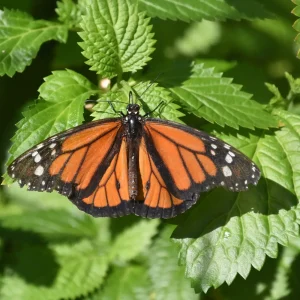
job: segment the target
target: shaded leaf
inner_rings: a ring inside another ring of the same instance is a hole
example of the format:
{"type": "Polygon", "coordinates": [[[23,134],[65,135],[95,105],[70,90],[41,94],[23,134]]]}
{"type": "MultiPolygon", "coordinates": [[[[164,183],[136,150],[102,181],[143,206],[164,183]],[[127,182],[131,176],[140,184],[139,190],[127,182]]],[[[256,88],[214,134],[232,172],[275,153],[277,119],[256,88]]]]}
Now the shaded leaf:
{"type": "Polygon", "coordinates": [[[125,230],[117,236],[110,250],[110,260],[115,263],[118,262],[123,263],[133,259],[148,247],[151,243],[151,238],[155,235],[157,231],[157,227],[159,223],[159,220],[142,220],[125,230]]]}
{"type": "Polygon", "coordinates": [[[82,18],[86,11],[86,6],[90,4],[90,0],[80,0],[76,3],[72,0],[62,0],[57,2],[57,6],[56,10],[55,10],[58,15],[58,18],[60,22],[64,23],[70,28],[74,28],[78,27],[80,22],[81,22],[82,18]]]}
{"type": "Polygon", "coordinates": [[[178,266],[178,247],[171,241],[170,236],[174,228],[173,226],[168,226],[162,231],[160,235],[154,243],[150,250],[149,263],[149,272],[153,288],[153,292],[156,296],[155,300],[183,300],[187,299],[191,300],[199,298],[191,287],[190,280],[185,278],[184,268],[182,266],[178,266]]]}
{"type": "Polygon", "coordinates": [[[185,0],[187,1],[173,0],[164,1],[158,0],[139,0],[140,9],[146,10],[148,15],[152,17],[158,17],[164,19],[191,21],[201,21],[202,19],[213,20],[211,21],[220,20],[231,19],[235,20],[246,19],[261,18],[270,17],[270,14],[265,10],[261,4],[255,1],[247,0],[242,2],[237,0],[232,1],[218,0],[185,0]]]}
{"type": "Polygon", "coordinates": [[[92,296],[90,300],[95,300],[99,299],[106,300],[116,299],[129,300],[139,300],[151,299],[152,288],[150,284],[147,272],[147,268],[143,266],[129,266],[125,268],[115,268],[111,274],[108,277],[103,290],[98,291],[97,293],[92,296]]]}
{"type": "Polygon", "coordinates": [[[84,41],[79,44],[83,49],[83,55],[88,59],[87,64],[91,66],[91,70],[95,71],[105,77],[113,77],[124,72],[133,72],[143,67],[150,59],[150,55],[153,51],[154,40],[152,39],[151,26],[148,25],[150,19],[145,17],[145,13],[138,13],[137,4],[129,0],[123,0],[103,1],[91,0],[91,6],[87,6],[87,13],[81,24],[83,31],[79,34],[84,41]]]}
{"type": "Polygon", "coordinates": [[[53,39],[62,42],[66,42],[67,36],[67,28],[61,24],[42,20],[35,21],[32,17],[23,12],[4,9],[6,10],[0,12],[0,76],[6,74],[11,77],[17,72],[23,72],[26,66],[30,65],[33,59],[37,54],[41,45],[45,42],[53,39]]]}
{"type": "MultiPolygon", "coordinates": [[[[298,0],[293,0],[293,1],[296,6],[292,11],[292,12],[295,16],[300,17],[300,1],[298,0]]],[[[300,55],[300,46],[299,48],[300,42],[300,34],[298,33],[295,39],[296,44],[297,42],[298,48],[297,56],[299,59],[300,55]]],[[[300,32],[300,20],[299,18],[294,22],[293,27],[297,32],[300,32]]]]}
{"type": "Polygon", "coordinates": [[[45,251],[42,246],[38,247],[27,246],[21,248],[18,254],[18,259],[15,263],[18,268],[19,272],[24,272],[23,268],[34,259],[41,259],[41,263],[35,270],[29,283],[25,278],[13,272],[8,272],[3,277],[1,281],[0,294],[1,299],[20,299],[29,300],[41,299],[41,294],[43,299],[48,300],[67,298],[75,298],[89,293],[102,284],[105,275],[108,267],[108,260],[90,241],[82,241],[73,245],[60,245],[50,246],[56,261],[50,263],[41,257],[45,251]],[[33,253],[36,258],[32,257],[33,253]]]}
{"type": "Polygon", "coordinates": [[[0,225],[4,228],[25,230],[36,233],[50,241],[60,241],[64,242],[86,238],[95,239],[97,236],[99,224],[94,223],[90,216],[83,214],[71,215],[69,211],[65,210],[48,210],[22,211],[19,213],[5,213],[6,210],[0,214],[0,225]]]}

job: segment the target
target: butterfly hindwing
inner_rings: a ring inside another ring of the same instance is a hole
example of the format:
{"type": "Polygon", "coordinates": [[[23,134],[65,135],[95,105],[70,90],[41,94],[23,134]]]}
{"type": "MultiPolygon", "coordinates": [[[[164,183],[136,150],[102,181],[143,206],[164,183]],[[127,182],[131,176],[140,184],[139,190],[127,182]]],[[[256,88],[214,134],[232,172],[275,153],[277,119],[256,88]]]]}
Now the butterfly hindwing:
{"type": "Polygon", "coordinates": [[[174,196],[169,190],[167,185],[158,170],[157,166],[154,162],[152,157],[148,150],[148,146],[143,136],[140,143],[139,152],[139,168],[141,179],[142,190],[141,194],[143,195],[142,199],[137,199],[133,211],[137,215],[150,218],[171,218],[185,211],[194,204],[197,199],[195,198],[188,201],[184,201],[174,196]]]}

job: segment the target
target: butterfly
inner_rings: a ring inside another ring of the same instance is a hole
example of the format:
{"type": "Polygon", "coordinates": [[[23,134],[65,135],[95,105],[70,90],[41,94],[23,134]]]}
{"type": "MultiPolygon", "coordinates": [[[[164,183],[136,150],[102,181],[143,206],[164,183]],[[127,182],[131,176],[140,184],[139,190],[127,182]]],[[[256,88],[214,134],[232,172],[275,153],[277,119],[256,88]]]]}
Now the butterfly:
{"type": "MultiPolygon", "coordinates": [[[[45,191],[50,192],[54,190],[67,197],[81,210],[95,217],[118,217],[131,214],[149,218],[172,218],[190,208],[197,200],[201,193],[220,186],[236,192],[247,190],[250,183],[256,185],[260,177],[260,172],[257,166],[250,159],[233,147],[225,143],[221,140],[202,131],[174,122],[140,115],[140,105],[129,101],[126,113],[117,118],[110,118],[91,122],[75,127],[51,137],[38,144],[13,161],[8,168],[8,174],[22,186],[27,185],[29,191],[45,191]]],[[[132,99],[132,93],[128,96],[132,99]]]]}

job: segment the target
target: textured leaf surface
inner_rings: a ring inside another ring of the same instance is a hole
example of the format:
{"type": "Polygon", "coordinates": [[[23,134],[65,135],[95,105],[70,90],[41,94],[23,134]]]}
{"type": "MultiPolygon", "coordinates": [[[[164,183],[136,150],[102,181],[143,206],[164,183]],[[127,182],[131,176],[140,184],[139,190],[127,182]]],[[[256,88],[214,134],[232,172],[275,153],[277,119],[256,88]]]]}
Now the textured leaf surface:
{"type": "Polygon", "coordinates": [[[206,290],[212,286],[217,287],[226,281],[230,285],[238,272],[242,277],[247,278],[252,266],[257,269],[261,269],[266,255],[276,258],[279,244],[287,246],[289,237],[298,235],[300,219],[300,211],[297,207],[298,203],[297,196],[300,177],[298,170],[299,164],[295,162],[295,157],[299,152],[299,130],[298,126],[300,117],[282,111],[278,111],[282,118],[288,118],[290,124],[273,134],[250,135],[250,138],[240,136],[236,137],[223,135],[222,138],[245,153],[257,163],[261,170],[264,178],[261,179],[257,188],[253,187],[249,191],[240,193],[230,193],[220,189],[215,190],[204,197],[191,213],[185,222],[176,229],[173,236],[182,246],[180,254],[181,262],[186,264],[186,272],[196,290],[206,290]]]}
{"type": "Polygon", "coordinates": [[[86,12],[86,6],[90,4],[90,0],[80,0],[76,3],[72,0],[61,0],[63,1],[58,1],[57,4],[56,13],[58,14],[58,18],[61,22],[66,24],[67,26],[71,28],[78,27],[80,22],[81,22],[83,14],[86,12]]]}
{"type": "Polygon", "coordinates": [[[178,265],[178,247],[171,241],[170,237],[171,233],[174,228],[173,226],[168,226],[163,230],[158,238],[150,249],[149,264],[149,272],[153,288],[153,292],[156,296],[155,300],[187,300],[185,299],[194,300],[199,299],[199,295],[196,295],[190,284],[190,280],[186,279],[184,275],[184,268],[178,265]]]}
{"type": "MultiPolygon", "coordinates": [[[[211,68],[207,68],[202,64],[196,64],[191,71],[192,73],[189,79],[185,80],[180,86],[171,87],[170,90],[181,102],[190,111],[197,116],[205,119],[210,122],[215,123],[222,126],[227,125],[234,128],[241,126],[247,128],[254,129],[254,127],[261,128],[276,127],[277,125],[273,117],[263,109],[261,105],[250,99],[251,95],[241,91],[241,86],[232,83],[232,79],[223,77],[221,73],[217,73],[211,68]]],[[[172,78],[165,75],[161,82],[165,85],[170,85],[170,79],[172,78]]]]}
{"type": "Polygon", "coordinates": [[[137,4],[129,0],[105,0],[103,1],[91,0],[91,6],[87,6],[87,14],[83,19],[81,25],[83,30],[80,34],[83,41],[80,45],[83,49],[83,55],[88,59],[87,64],[91,66],[91,70],[95,71],[105,77],[113,77],[124,72],[133,72],[143,67],[150,59],[150,55],[153,51],[154,40],[152,39],[151,26],[148,25],[149,19],[145,18],[145,13],[138,13],[137,4]]]}
{"type": "Polygon", "coordinates": [[[149,221],[143,220],[124,230],[121,234],[118,235],[112,246],[110,250],[110,257],[111,261],[116,262],[120,262],[124,263],[134,258],[147,248],[151,244],[151,240],[153,236],[157,233],[157,227],[159,223],[159,220],[153,220],[149,221]]]}
{"type": "Polygon", "coordinates": [[[36,300],[41,299],[41,294],[44,300],[48,300],[67,298],[75,298],[93,291],[96,288],[100,286],[106,273],[108,266],[107,256],[101,255],[99,251],[90,241],[83,241],[73,245],[56,245],[47,250],[41,246],[25,246],[20,249],[18,253],[18,259],[15,263],[18,271],[23,273],[26,272],[26,268],[30,268],[31,276],[28,283],[25,279],[14,272],[10,272],[2,278],[1,282],[0,295],[0,299],[13,299],[36,300]],[[37,267],[34,267],[29,259],[32,258],[32,254],[35,254],[37,267]]]}
{"type": "Polygon", "coordinates": [[[62,42],[66,42],[67,36],[67,27],[61,24],[40,20],[35,21],[32,17],[23,12],[6,10],[0,12],[0,76],[6,74],[11,77],[17,72],[23,72],[26,66],[30,65],[33,58],[35,58],[40,47],[45,42],[53,39],[62,42]]]}
{"type": "MultiPolygon", "coordinates": [[[[180,106],[172,102],[172,100],[170,96],[170,92],[165,89],[154,84],[150,86],[151,82],[141,82],[131,87],[132,90],[135,91],[135,97],[137,102],[141,107],[140,113],[143,115],[154,110],[156,110],[150,115],[153,117],[157,117],[175,121],[180,122],[182,121],[178,118],[185,115],[179,111],[180,106]],[[165,104],[158,108],[159,103],[165,104]]],[[[99,119],[111,117],[116,115],[109,103],[110,101],[117,112],[122,111],[124,114],[126,111],[126,106],[128,105],[129,93],[128,89],[124,88],[114,91],[105,94],[101,99],[100,97],[100,102],[96,104],[92,109],[96,111],[92,114],[95,119],[99,119]]]]}
{"type": "Polygon", "coordinates": [[[151,299],[152,289],[151,285],[149,284],[148,271],[146,267],[140,266],[130,266],[125,268],[116,268],[109,276],[106,281],[104,289],[98,292],[93,296],[91,300],[95,300],[99,299],[106,300],[116,299],[129,300],[140,300],[151,299]]]}
{"type": "Polygon", "coordinates": [[[8,162],[10,162],[31,147],[48,137],[67,129],[82,123],[83,119],[83,105],[85,100],[91,95],[96,93],[95,87],[83,76],[73,71],[68,70],[66,71],[56,71],[51,75],[45,78],[45,83],[42,84],[39,90],[41,97],[47,101],[39,100],[37,104],[32,106],[23,112],[24,117],[17,125],[18,129],[12,140],[13,144],[10,150],[11,157],[8,162]]]}
{"type": "Polygon", "coordinates": [[[235,20],[244,19],[261,18],[270,17],[270,15],[259,2],[248,0],[239,1],[239,0],[230,1],[220,0],[187,0],[183,1],[179,0],[139,0],[140,6],[141,9],[146,10],[148,15],[165,19],[189,21],[201,21],[202,19],[213,20],[220,20],[231,19],[235,20]]]}

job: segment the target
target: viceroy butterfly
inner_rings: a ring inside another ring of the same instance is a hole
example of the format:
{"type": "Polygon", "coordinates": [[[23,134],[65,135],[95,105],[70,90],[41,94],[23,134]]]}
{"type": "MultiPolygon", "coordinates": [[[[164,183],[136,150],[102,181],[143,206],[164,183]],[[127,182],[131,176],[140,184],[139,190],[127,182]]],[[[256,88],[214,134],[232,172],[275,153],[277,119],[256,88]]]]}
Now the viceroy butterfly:
{"type": "Polygon", "coordinates": [[[256,185],[260,177],[260,172],[257,166],[248,158],[236,149],[217,138],[206,133],[178,123],[165,120],[141,116],[139,112],[140,106],[129,101],[127,108],[127,114],[117,118],[111,118],[90,122],[70,129],[49,138],[29,150],[12,162],[8,168],[8,174],[22,186],[27,185],[28,190],[51,192],[55,190],[69,198],[78,208],[95,217],[118,217],[130,214],[151,218],[172,218],[190,208],[198,199],[201,193],[218,186],[222,186],[232,191],[242,191],[247,190],[250,183],[256,185]]]}

